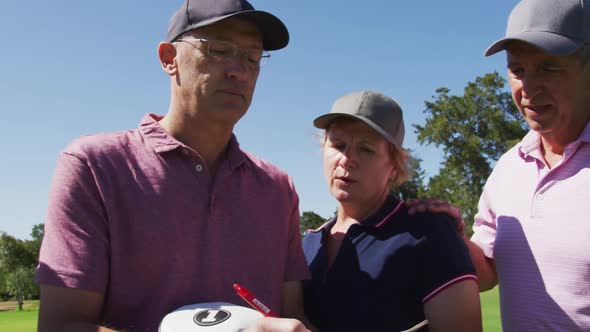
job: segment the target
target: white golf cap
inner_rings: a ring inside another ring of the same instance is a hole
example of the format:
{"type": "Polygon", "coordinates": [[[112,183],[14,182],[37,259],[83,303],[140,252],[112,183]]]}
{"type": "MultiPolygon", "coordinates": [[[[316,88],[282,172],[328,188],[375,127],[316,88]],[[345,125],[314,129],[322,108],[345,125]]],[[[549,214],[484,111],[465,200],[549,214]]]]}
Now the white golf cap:
{"type": "Polygon", "coordinates": [[[241,331],[253,325],[256,320],[264,316],[260,313],[253,309],[224,302],[208,302],[183,306],[166,315],[160,323],[159,332],[166,332],[194,331],[215,332],[236,332],[241,331]]]}

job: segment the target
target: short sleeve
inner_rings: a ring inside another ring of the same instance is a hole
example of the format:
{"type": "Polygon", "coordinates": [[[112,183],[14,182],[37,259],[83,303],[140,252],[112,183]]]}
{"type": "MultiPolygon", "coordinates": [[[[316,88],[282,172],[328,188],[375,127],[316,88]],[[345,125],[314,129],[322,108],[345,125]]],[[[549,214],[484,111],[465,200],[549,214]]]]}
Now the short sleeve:
{"type": "MultiPolygon", "coordinates": [[[[490,258],[494,258],[493,254],[496,235],[496,219],[491,207],[489,200],[488,185],[485,185],[478,204],[478,211],[474,218],[473,231],[474,232],[471,238],[471,241],[478,245],[482,250],[485,256],[490,258]]],[[[487,183],[493,178],[489,178],[487,183]]]]}
{"type": "Polygon", "coordinates": [[[422,289],[423,302],[426,302],[448,287],[458,282],[468,279],[477,279],[473,265],[467,248],[454,226],[452,222],[446,215],[440,214],[424,214],[420,216],[425,219],[420,221],[420,225],[424,227],[423,231],[425,235],[421,247],[422,263],[422,274],[423,278],[422,289]]]}
{"type": "Polygon", "coordinates": [[[39,263],[36,273],[36,282],[42,284],[104,292],[107,284],[109,267],[109,260],[108,231],[106,214],[94,175],[83,156],[62,152],[59,156],[49,195],[48,206],[44,235],[40,252],[39,263]]]}

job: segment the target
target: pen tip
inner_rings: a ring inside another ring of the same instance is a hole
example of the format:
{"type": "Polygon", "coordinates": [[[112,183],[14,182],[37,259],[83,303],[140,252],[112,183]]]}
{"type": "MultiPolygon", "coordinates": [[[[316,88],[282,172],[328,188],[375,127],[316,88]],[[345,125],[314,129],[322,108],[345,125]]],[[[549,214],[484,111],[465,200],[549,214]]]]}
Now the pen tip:
{"type": "Polygon", "coordinates": [[[241,290],[240,284],[239,286],[236,282],[234,285],[233,283],[233,288],[237,291],[241,290]]]}

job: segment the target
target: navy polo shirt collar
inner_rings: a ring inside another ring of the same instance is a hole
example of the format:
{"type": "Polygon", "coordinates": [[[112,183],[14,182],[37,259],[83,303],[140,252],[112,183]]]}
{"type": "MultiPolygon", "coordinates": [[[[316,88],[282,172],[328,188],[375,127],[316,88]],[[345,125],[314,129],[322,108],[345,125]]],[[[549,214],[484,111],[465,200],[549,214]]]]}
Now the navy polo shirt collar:
{"type": "MultiPolygon", "coordinates": [[[[392,219],[392,218],[400,208],[403,203],[395,194],[389,194],[384,203],[376,213],[370,216],[366,219],[360,222],[360,224],[351,225],[351,229],[352,228],[360,227],[360,229],[374,228],[379,228],[383,226],[392,219]]],[[[316,233],[323,235],[332,228],[336,221],[336,216],[328,222],[324,224],[317,229],[309,231],[309,235],[316,233]]]]}
{"type": "Polygon", "coordinates": [[[367,227],[377,228],[381,227],[388,222],[391,218],[398,210],[403,202],[394,194],[389,194],[384,203],[378,211],[374,214],[361,222],[361,225],[367,227]]]}

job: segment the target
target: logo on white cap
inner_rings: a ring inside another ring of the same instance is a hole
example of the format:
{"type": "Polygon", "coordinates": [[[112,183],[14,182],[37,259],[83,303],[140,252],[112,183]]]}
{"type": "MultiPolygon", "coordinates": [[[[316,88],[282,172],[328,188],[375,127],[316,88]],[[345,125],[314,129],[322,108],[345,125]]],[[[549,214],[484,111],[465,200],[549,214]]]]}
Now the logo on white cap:
{"type": "Polygon", "coordinates": [[[199,311],[194,315],[193,319],[196,324],[202,326],[211,326],[219,324],[227,320],[231,316],[231,312],[221,309],[209,309],[205,310],[199,311]]]}

